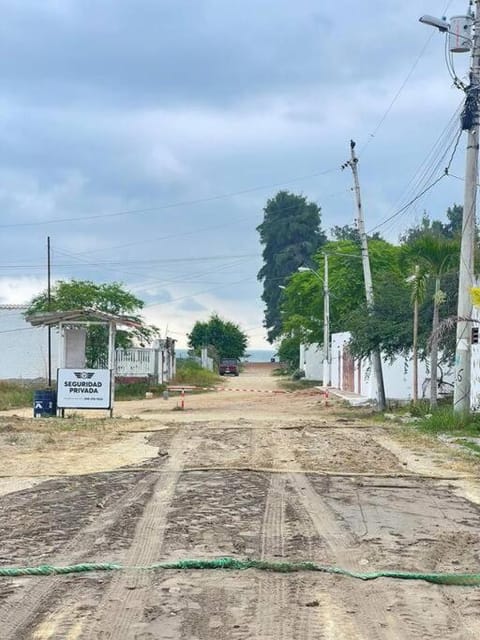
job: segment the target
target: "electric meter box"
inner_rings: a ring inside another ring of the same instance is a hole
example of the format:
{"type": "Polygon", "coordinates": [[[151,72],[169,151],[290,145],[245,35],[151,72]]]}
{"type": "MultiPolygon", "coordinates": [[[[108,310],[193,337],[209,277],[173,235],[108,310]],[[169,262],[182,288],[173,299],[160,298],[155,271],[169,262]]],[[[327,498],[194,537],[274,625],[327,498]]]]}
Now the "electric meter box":
{"type": "Polygon", "coordinates": [[[449,38],[449,50],[453,53],[462,53],[470,51],[472,44],[472,33],[473,17],[466,15],[461,16],[454,16],[450,19],[449,38]]]}

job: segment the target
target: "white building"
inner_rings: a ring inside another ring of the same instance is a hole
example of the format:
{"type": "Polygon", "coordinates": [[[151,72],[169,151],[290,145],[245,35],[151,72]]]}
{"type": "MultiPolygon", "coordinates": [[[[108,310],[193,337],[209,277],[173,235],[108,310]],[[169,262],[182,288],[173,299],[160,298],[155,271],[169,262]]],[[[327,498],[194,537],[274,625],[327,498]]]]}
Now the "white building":
{"type": "MultiPolygon", "coordinates": [[[[331,386],[340,390],[357,394],[365,399],[376,400],[376,382],[373,369],[368,359],[359,360],[352,357],[347,347],[352,335],[348,332],[332,334],[331,353],[331,386]]],[[[390,400],[409,400],[413,398],[413,383],[412,358],[398,357],[392,361],[384,356],[382,363],[385,391],[386,397],[390,400]]],[[[320,345],[310,345],[307,350],[301,351],[300,368],[304,369],[306,379],[322,380],[322,350],[320,345]]],[[[419,397],[429,397],[429,389],[430,375],[427,361],[418,361],[419,397]]],[[[442,376],[444,385],[440,387],[439,392],[453,390],[453,370],[445,369],[442,376]]],[[[479,344],[478,373],[478,395],[480,405],[480,346],[479,344]]]]}
{"type": "MultiPolygon", "coordinates": [[[[27,305],[0,305],[0,379],[8,379],[31,380],[40,378],[47,379],[48,375],[48,329],[32,327],[25,319],[23,314],[27,310],[27,305]]],[[[58,335],[53,329],[51,333],[52,345],[52,377],[56,377],[58,346],[58,335]]]]}
{"type": "MultiPolygon", "coordinates": [[[[48,329],[44,327],[34,327],[23,318],[28,305],[0,305],[0,380],[12,379],[25,380],[48,379],[48,329]]],[[[150,378],[159,383],[168,381],[175,376],[176,367],[175,348],[175,340],[168,338],[164,340],[156,340],[152,349],[116,349],[117,376],[128,378],[150,378]]],[[[51,327],[52,379],[56,381],[59,350],[59,336],[57,328],[51,327]]],[[[70,337],[81,336],[82,331],[70,332],[70,337]]],[[[84,351],[84,339],[78,343],[78,348],[84,351]]]]}

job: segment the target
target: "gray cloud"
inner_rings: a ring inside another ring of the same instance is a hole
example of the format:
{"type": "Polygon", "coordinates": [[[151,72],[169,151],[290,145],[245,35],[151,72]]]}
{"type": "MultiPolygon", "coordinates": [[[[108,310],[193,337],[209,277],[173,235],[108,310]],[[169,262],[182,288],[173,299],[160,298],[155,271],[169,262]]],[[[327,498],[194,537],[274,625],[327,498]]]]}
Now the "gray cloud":
{"type": "MultiPolygon", "coordinates": [[[[115,278],[137,287],[163,323],[187,330],[195,316],[226,307],[239,318],[242,303],[249,325],[261,325],[261,306],[256,273],[261,264],[256,230],[265,203],[285,181],[285,188],[302,193],[321,204],[324,227],[352,222],[354,211],[349,173],[338,172],[287,182],[292,178],[338,167],[348,156],[348,140],[355,137],[361,149],[369,142],[359,164],[368,226],[372,227],[396,210],[415,183],[412,177],[460,102],[461,94],[451,88],[442,58],[442,38],[435,34],[378,132],[377,126],[430,34],[417,20],[421,13],[439,13],[435,0],[421,0],[416,6],[397,0],[335,3],[330,1],[248,0],[242,3],[208,0],[180,3],[176,0],[107,0],[99,4],[86,0],[7,0],[3,3],[0,42],[2,89],[0,96],[0,224],[20,225],[70,217],[73,221],[46,225],[0,227],[3,262],[17,268],[3,271],[10,278],[41,278],[44,271],[46,235],[52,235],[55,277],[115,278]],[[154,208],[137,214],[88,220],[85,216],[154,208]],[[194,257],[225,256],[213,264],[194,262],[194,257]],[[216,197],[264,185],[265,189],[224,197],[216,197]],[[252,256],[243,260],[232,257],[244,254],[252,256]]],[[[447,179],[399,218],[384,228],[392,239],[426,207],[437,215],[462,197],[462,182],[447,179]]],[[[463,164],[461,144],[453,167],[461,175],[463,164]]],[[[453,0],[450,13],[464,10],[463,3],[453,0]]]]}

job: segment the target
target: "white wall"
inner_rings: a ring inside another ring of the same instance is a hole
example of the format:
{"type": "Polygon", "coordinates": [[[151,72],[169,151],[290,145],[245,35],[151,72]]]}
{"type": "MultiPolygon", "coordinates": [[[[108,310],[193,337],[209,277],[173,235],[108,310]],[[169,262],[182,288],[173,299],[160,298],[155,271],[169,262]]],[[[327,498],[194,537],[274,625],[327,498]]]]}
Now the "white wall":
{"type": "Polygon", "coordinates": [[[322,345],[315,344],[305,345],[301,344],[300,347],[300,359],[299,368],[305,372],[305,379],[319,381],[323,381],[323,349],[322,345]]]}
{"type": "MultiPolygon", "coordinates": [[[[382,365],[386,398],[393,400],[410,400],[413,396],[413,381],[412,362],[411,358],[397,357],[392,362],[384,356],[382,365]]],[[[355,361],[354,376],[354,392],[369,399],[376,399],[376,383],[372,366],[367,358],[361,361],[355,361]]],[[[343,379],[343,352],[350,339],[350,332],[332,334],[332,387],[342,389],[343,379]]],[[[418,391],[419,397],[429,397],[429,383],[430,375],[427,362],[419,361],[418,370],[419,387],[418,391]]],[[[445,382],[453,382],[453,372],[442,366],[445,382]]],[[[479,363],[479,388],[480,386],[480,361],[479,363]]]]}
{"type": "MultiPolygon", "coordinates": [[[[471,390],[470,403],[473,411],[480,411],[480,344],[471,344],[471,390]]],[[[472,313],[472,318],[478,322],[472,323],[472,327],[479,327],[478,323],[480,320],[480,310],[473,306],[472,313]]]]}
{"type": "MultiPolygon", "coordinates": [[[[21,305],[5,305],[0,307],[0,379],[25,379],[48,378],[48,330],[44,328],[34,328],[25,320],[23,314],[28,307],[21,305]]],[[[52,376],[55,380],[58,358],[58,335],[55,329],[52,329],[52,376]]]]}

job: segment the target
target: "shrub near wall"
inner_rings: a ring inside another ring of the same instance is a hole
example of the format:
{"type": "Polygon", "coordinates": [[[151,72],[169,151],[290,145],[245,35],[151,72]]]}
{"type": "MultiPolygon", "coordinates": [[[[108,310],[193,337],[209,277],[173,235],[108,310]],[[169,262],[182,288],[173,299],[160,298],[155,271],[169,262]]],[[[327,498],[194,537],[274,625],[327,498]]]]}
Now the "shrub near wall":
{"type": "Polygon", "coordinates": [[[175,379],[171,381],[171,385],[178,384],[185,384],[202,387],[210,387],[214,386],[222,381],[221,377],[215,373],[201,367],[199,363],[191,359],[177,359],[177,369],[175,379]]]}

